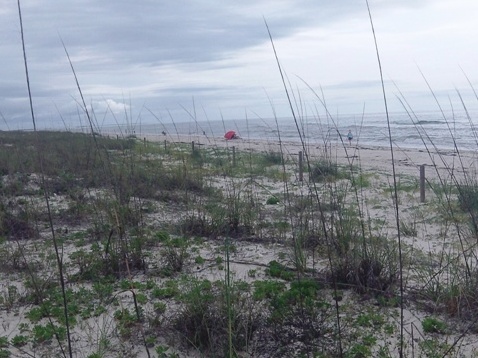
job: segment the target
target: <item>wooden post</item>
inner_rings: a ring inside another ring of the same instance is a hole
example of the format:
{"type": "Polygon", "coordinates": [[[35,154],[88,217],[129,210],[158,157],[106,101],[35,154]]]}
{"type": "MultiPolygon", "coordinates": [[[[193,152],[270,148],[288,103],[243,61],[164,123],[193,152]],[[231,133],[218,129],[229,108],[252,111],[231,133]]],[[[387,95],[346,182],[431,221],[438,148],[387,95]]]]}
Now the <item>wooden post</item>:
{"type": "Polygon", "coordinates": [[[233,154],[232,162],[234,164],[232,164],[234,168],[236,165],[236,159],[235,150],[235,146],[232,146],[232,156],[233,154]]]}
{"type": "Polygon", "coordinates": [[[164,149],[166,152],[167,148],[167,142],[168,141],[164,140],[164,149]]]}
{"type": "Polygon", "coordinates": [[[144,136],[144,146],[146,146],[146,138],[144,136]]]}
{"type": "Polygon", "coordinates": [[[194,154],[195,148],[195,143],[193,140],[191,144],[192,144],[192,151],[194,154]]]}
{"type": "Polygon", "coordinates": [[[299,181],[303,182],[303,152],[301,151],[299,151],[299,181]]]}
{"type": "Polygon", "coordinates": [[[425,165],[421,165],[420,168],[420,202],[423,203],[425,202],[425,165]]]}

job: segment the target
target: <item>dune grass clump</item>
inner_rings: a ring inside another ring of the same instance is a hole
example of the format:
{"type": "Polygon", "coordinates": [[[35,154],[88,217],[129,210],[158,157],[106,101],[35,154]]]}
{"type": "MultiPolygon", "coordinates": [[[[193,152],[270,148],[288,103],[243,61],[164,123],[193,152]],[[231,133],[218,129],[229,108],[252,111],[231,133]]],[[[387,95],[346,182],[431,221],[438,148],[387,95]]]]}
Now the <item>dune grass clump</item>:
{"type": "Polygon", "coordinates": [[[284,162],[282,154],[280,152],[270,151],[266,151],[262,156],[262,160],[265,166],[266,165],[280,165],[284,162]]]}
{"type": "Polygon", "coordinates": [[[478,184],[473,182],[474,183],[459,184],[457,185],[458,199],[459,206],[463,212],[467,214],[468,218],[469,226],[475,236],[478,236],[478,184]]]}
{"type": "Polygon", "coordinates": [[[335,181],[334,180],[347,178],[349,177],[348,173],[344,170],[336,163],[330,160],[324,159],[320,159],[317,163],[313,164],[311,170],[310,175],[310,179],[315,182],[335,181]]]}
{"type": "Polygon", "coordinates": [[[369,237],[365,239],[357,235],[352,242],[344,238],[331,239],[336,243],[333,262],[330,268],[330,273],[329,282],[338,284],[340,287],[353,289],[360,293],[365,293],[370,294],[374,297],[395,295],[398,279],[398,263],[396,249],[382,237],[369,237]]]}

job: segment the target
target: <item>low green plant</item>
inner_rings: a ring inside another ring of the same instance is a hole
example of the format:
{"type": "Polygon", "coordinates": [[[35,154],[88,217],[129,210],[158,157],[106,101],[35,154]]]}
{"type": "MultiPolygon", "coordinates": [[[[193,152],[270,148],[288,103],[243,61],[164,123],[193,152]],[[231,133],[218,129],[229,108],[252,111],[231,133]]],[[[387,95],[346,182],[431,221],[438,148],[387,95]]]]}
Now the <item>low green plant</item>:
{"type": "Polygon", "coordinates": [[[195,263],[200,265],[204,263],[205,261],[205,259],[201,256],[199,255],[195,257],[194,261],[195,263]]]}
{"type": "Polygon", "coordinates": [[[156,302],[153,304],[154,308],[154,309],[157,314],[164,314],[166,312],[167,308],[166,304],[162,302],[156,302]]]}
{"type": "Polygon", "coordinates": [[[289,281],[294,279],[295,275],[290,269],[285,266],[274,260],[269,262],[269,266],[268,267],[265,271],[267,275],[289,281]]]}
{"type": "Polygon", "coordinates": [[[346,352],[345,357],[349,358],[370,357],[372,356],[372,345],[368,342],[362,342],[360,343],[356,343],[351,347],[349,351],[346,352]]]}
{"type": "Polygon", "coordinates": [[[94,282],[92,287],[95,297],[101,302],[103,302],[108,299],[113,295],[114,289],[114,285],[111,283],[98,281],[100,282],[94,282]]]}
{"type": "Polygon", "coordinates": [[[28,337],[24,335],[15,335],[11,340],[11,344],[16,347],[22,347],[26,345],[29,341],[28,337]]]}
{"type": "Polygon", "coordinates": [[[146,304],[148,301],[148,299],[146,295],[142,293],[136,293],[136,299],[138,303],[142,304],[146,304]]]}
{"type": "Polygon", "coordinates": [[[170,236],[168,232],[164,231],[158,231],[153,235],[155,240],[156,241],[160,243],[164,243],[170,240],[170,236]]]}
{"type": "Polygon", "coordinates": [[[135,289],[145,289],[146,285],[142,282],[128,279],[121,279],[123,280],[119,281],[119,286],[122,290],[135,289]]]}
{"type": "Polygon", "coordinates": [[[58,326],[49,322],[44,325],[39,324],[34,326],[32,330],[33,340],[37,343],[44,343],[52,341],[56,337],[61,341],[65,340],[66,334],[66,330],[64,326],[58,326]]]}
{"type": "Polygon", "coordinates": [[[249,271],[248,269],[247,275],[248,273],[248,277],[255,278],[257,273],[257,270],[255,269],[250,269],[249,271]]]}
{"type": "Polygon", "coordinates": [[[366,327],[377,327],[375,328],[382,326],[385,322],[385,318],[379,313],[370,312],[368,313],[361,314],[356,318],[356,322],[359,326],[366,327]]]}
{"type": "Polygon", "coordinates": [[[266,280],[264,281],[254,281],[253,285],[254,287],[253,298],[257,300],[271,299],[272,297],[276,297],[279,293],[284,291],[287,288],[283,282],[270,280],[266,280]]]}
{"type": "Polygon", "coordinates": [[[266,204],[269,205],[277,205],[280,201],[276,196],[272,196],[270,197],[266,200],[266,204]]]}
{"type": "Polygon", "coordinates": [[[158,353],[158,358],[179,358],[179,355],[176,353],[171,353],[173,352],[168,353],[168,352],[170,349],[170,347],[161,345],[157,346],[156,345],[155,351],[157,355],[158,353]]]}
{"type": "Polygon", "coordinates": [[[173,298],[174,297],[180,294],[179,284],[178,281],[174,280],[168,280],[163,283],[161,287],[154,287],[151,292],[152,297],[159,299],[173,298]]]}
{"type": "Polygon", "coordinates": [[[147,319],[149,324],[149,327],[153,330],[157,330],[163,328],[163,323],[165,320],[164,315],[167,310],[167,305],[163,302],[159,301],[161,302],[154,302],[153,305],[153,312],[147,315],[147,319]]]}
{"type": "Polygon", "coordinates": [[[427,317],[422,320],[422,327],[424,332],[427,333],[445,333],[447,327],[446,323],[434,317],[427,317]]]}
{"type": "Polygon", "coordinates": [[[26,318],[28,318],[31,322],[35,323],[40,321],[43,317],[48,316],[48,312],[44,312],[44,308],[40,307],[34,307],[31,309],[26,314],[26,318]]]}
{"type": "Polygon", "coordinates": [[[441,342],[435,339],[426,339],[419,342],[419,346],[424,356],[428,358],[442,358],[447,351],[448,356],[452,356],[453,352],[448,344],[441,342]]]}
{"type": "Polygon", "coordinates": [[[145,343],[147,347],[153,347],[155,342],[156,342],[156,338],[153,336],[147,336],[149,337],[145,337],[144,342],[145,343]]]}
{"type": "Polygon", "coordinates": [[[379,294],[376,296],[377,300],[377,304],[381,307],[398,307],[400,303],[400,297],[395,294],[379,294]]]}
{"type": "Polygon", "coordinates": [[[125,308],[114,311],[114,317],[117,323],[118,332],[120,336],[124,339],[130,339],[133,334],[133,330],[136,323],[138,323],[138,317],[135,312],[130,312],[130,310],[125,308]]]}

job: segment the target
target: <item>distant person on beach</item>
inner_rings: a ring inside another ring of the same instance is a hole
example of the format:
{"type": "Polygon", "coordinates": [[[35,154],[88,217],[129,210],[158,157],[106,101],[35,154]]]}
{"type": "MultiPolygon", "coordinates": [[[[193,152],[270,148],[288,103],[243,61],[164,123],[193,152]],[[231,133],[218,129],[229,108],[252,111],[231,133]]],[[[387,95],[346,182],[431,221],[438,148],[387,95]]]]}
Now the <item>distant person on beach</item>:
{"type": "Polygon", "coordinates": [[[347,138],[349,142],[349,145],[351,145],[353,139],[353,135],[351,131],[350,129],[347,135],[347,138]]]}

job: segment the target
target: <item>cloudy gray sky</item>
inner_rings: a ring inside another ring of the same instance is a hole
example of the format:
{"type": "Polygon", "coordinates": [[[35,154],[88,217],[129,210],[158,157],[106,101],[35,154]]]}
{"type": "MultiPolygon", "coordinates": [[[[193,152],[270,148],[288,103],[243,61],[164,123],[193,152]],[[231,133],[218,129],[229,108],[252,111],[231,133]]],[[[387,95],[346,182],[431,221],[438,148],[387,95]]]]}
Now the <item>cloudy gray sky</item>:
{"type": "MultiPolygon", "coordinates": [[[[126,116],[147,122],[190,119],[195,110],[197,119],[272,117],[274,108],[278,116],[290,116],[282,85],[263,18],[268,22],[280,60],[304,114],[312,114],[322,106],[309,86],[326,101],[328,109],[333,113],[355,113],[384,111],[377,61],[365,0],[243,0],[239,1],[185,0],[166,1],[152,0],[127,1],[123,0],[24,0],[21,4],[33,102],[39,126],[61,126],[65,123],[78,123],[83,116],[78,104],[80,100],[74,78],[61,43],[62,38],[70,55],[87,103],[92,107],[99,122],[124,121],[126,116]]],[[[445,107],[458,106],[457,88],[470,106],[476,105],[466,75],[474,86],[478,84],[477,62],[478,56],[478,0],[369,0],[377,37],[391,110],[402,110],[396,95],[401,91],[415,111],[438,109],[420,73],[420,69],[445,107]]],[[[0,128],[28,128],[30,121],[17,4],[10,0],[0,0],[0,128]]]]}

